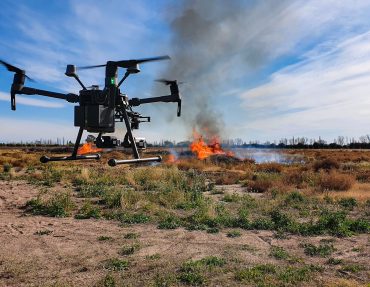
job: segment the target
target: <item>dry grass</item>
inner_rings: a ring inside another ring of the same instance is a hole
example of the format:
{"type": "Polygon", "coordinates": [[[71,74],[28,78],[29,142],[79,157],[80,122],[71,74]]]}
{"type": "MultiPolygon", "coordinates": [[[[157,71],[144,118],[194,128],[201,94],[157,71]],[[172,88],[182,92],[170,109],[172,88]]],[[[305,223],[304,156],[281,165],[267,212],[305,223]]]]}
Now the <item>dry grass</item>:
{"type": "Polygon", "coordinates": [[[355,179],[353,175],[344,174],[334,171],[332,171],[328,173],[321,173],[318,185],[321,190],[324,191],[328,190],[343,191],[349,190],[353,185],[355,183],[355,179]]]}

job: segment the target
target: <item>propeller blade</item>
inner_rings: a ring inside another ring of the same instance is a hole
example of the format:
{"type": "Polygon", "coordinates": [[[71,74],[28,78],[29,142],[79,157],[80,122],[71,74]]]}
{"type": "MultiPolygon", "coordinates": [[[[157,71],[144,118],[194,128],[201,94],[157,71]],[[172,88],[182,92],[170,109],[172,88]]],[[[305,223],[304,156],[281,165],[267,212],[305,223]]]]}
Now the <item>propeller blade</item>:
{"type": "Polygon", "coordinates": [[[25,76],[29,81],[34,82],[36,83],[37,81],[33,79],[26,75],[25,76]]]}
{"type": "Polygon", "coordinates": [[[107,65],[105,64],[101,64],[103,65],[95,65],[89,66],[77,67],[78,70],[92,69],[94,68],[103,67],[107,65]]]}
{"type": "MultiPolygon", "coordinates": [[[[25,74],[25,70],[23,70],[8,63],[2,60],[0,60],[0,63],[6,67],[8,71],[22,74],[25,74]]],[[[26,75],[25,76],[28,80],[32,82],[36,82],[35,80],[26,75]]]]}
{"type": "Polygon", "coordinates": [[[138,59],[128,60],[116,61],[116,64],[120,67],[124,68],[128,68],[136,65],[139,64],[147,62],[158,61],[164,60],[168,60],[171,58],[167,55],[163,56],[148,58],[138,59]]]}
{"type": "MultiPolygon", "coordinates": [[[[116,65],[123,68],[128,68],[136,65],[139,64],[147,62],[164,60],[168,60],[171,58],[170,57],[166,55],[164,56],[155,57],[149,58],[137,59],[129,60],[115,61],[116,65]]],[[[77,67],[78,70],[92,69],[94,68],[105,67],[106,65],[107,64],[103,64],[99,65],[95,65],[87,66],[77,67]]]]}
{"type": "Polygon", "coordinates": [[[171,80],[163,79],[164,78],[160,79],[155,80],[155,81],[163,83],[166,85],[174,84],[177,83],[179,85],[184,83],[186,82],[177,82],[177,80],[171,80]]]}
{"type": "Polygon", "coordinates": [[[17,73],[21,73],[25,71],[23,70],[21,70],[21,69],[10,64],[2,60],[0,60],[0,63],[6,67],[8,71],[17,73]]]}

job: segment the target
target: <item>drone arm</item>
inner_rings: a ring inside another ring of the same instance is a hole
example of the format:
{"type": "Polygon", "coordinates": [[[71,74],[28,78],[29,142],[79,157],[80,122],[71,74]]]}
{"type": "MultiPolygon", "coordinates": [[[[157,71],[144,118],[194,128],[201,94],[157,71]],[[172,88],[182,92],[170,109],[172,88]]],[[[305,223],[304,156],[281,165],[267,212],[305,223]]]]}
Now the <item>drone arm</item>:
{"type": "Polygon", "coordinates": [[[44,96],[55,98],[62,99],[72,103],[76,103],[79,102],[79,96],[74,94],[65,94],[54,92],[43,90],[32,88],[27,87],[23,87],[20,91],[16,92],[19,94],[35,95],[39,95],[44,96]]]}
{"type": "Polygon", "coordinates": [[[138,106],[142,104],[152,103],[159,102],[167,102],[165,103],[173,102],[177,102],[178,104],[177,116],[181,116],[181,97],[178,95],[180,94],[175,94],[171,95],[157,97],[145,98],[142,99],[138,98],[133,98],[129,100],[129,104],[132,106],[138,106]]]}

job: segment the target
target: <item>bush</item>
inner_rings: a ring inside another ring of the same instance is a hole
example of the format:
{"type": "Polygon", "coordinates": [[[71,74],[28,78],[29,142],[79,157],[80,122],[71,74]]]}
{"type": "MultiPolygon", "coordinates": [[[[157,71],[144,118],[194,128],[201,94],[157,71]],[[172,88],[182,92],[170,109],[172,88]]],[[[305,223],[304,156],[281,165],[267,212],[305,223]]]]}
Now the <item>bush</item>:
{"type": "Polygon", "coordinates": [[[272,246],[270,252],[270,256],[274,257],[275,259],[284,260],[288,259],[290,257],[288,252],[282,247],[276,246],[272,246]]]}
{"type": "Polygon", "coordinates": [[[268,178],[264,177],[259,177],[254,181],[252,181],[247,184],[247,188],[249,192],[253,192],[262,193],[268,191],[268,189],[272,187],[272,180],[268,178]]]}
{"type": "Polygon", "coordinates": [[[261,172],[274,173],[279,173],[283,170],[283,166],[281,164],[274,162],[270,162],[272,163],[263,163],[256,165],[257,171],[261,172]]]}
{"type": "Polygon", "coordinates": [[[305,197],[300,193],[297,191],[295,191],[290,193],[286,196],[285,201],[286,204],[299,203],[303,203],[305,201],[305,197]]]}
{"type": "Polygon", "coordinates": [[[357,205],[357,200],[354,198],[344,198],[340,199],[338,203],[343,207],[346,209],[351,210],[353,210],[357,205]]]}
{"type": "Polygon", "coordinates": [[[333,172],[321,174],[319,181],[319,186],[322,191],[329,190],[343,191],[348,190],[352,187],[355,181],[353,176],[345,174],[343,174],[333,171],[333,172]]]}
{"type": "Polygon", "coordinates": [[[167,216],[164,220],[160,221],[158,227],[160,229],[175,229],[181,226],[181,222],[180,219],[174,216],[167,216]]]}
{"type": "Polygon", "coordinates": [[[326,158],[326,159],[315,161],[313,165],[313,168],[316,172],[322,169],[323,170],[328,171],[334,169],[338,169],[340,166],[338,162],[338,161],[335,160],[330,158],[326,158]]]}
{"type": "Polygon", "coordinates": [[[312,244],[303,244],[302,247],[304,247],[304,252],[306,255],[313,256],[318,256],[325,257],[332,254],[335,250],[334,246],[331,244],[321,244],[318,246],[316,246],[312,244]]]}
{"type": "Polygon", "coordinates": [[[91,205],[93,204],[89,201],[85,203],[79,211],[79,213],[75,215],[75,218],[78,219],[86,219],[93,218],[97,219],[101,217],[100,210],[99,208],[93,205],[91,205]]]}

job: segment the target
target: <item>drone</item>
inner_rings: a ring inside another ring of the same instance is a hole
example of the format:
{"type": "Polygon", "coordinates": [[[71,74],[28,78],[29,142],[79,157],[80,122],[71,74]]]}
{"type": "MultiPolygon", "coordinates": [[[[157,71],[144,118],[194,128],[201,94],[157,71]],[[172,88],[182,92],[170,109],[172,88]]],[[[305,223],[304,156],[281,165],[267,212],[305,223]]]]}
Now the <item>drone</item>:
{"type": "Polygon", "coordinates": [[[102,157],[99,153],[78,155],[78,150],[84,130],[93,133],[99,133],[94,142],[98,148],[110,148],[123,147],[132,149],[133,159],[120,160],[112,158],[107,162],[111,166],[125,164],[151,162],[159,162],[163,159],[159,156],[146,158],[140,158],[139,149],[143,149],[143,144],[138,146],[137,141],[133,135],[133,129],[138,129],[141,122],[150,122],[150,117],[141,115],[132,108],[144,104],[159,102],[172,103],[177,103],[177,116],[181,117],[181,105],[182,101],[178,86],[179,83],[175,80],[158,79],[157,81],[169,86],[170,90],[170,95],[145,98],[133,98],[129,99],[127,95],[121,93],[120,88],[121,84],[126,80],[129,75],[136,74],[140,72],[139,64],[155,61],[170,60],[170,56],[162,56],[150,58],[129,60],[113,61],[107,61],[106,64],[90,66],[78,67],[74,65],[67,65],[65,75],[74,78],[82,88],[78,95],[73,93],[64,94],[46,90],[37,89],[25,86],[25,80],[34,81],[27,75],[25,71],[4,61],[0,60],[0,64],[6,67],[8,71],[13,72],[14,76],[10,91],[11,105],[11,110],[16,110],[16,94],[37,95],[65,100],[68,102],[78,104],[74,106],[74,126],[79,127],[78,133],[71,156],[58,156],[50,157],[45,155],[40,158],[41,163],[56,161],[92,160],[93,159],[98,160],[102,157]],[[91,69],[100,67],[105,67],[105,85],[103,89],[99,89],[99,86],[95,85],[88,87],[84,85],[77,74],[77,70],[91,69]],[[112,136],[104,135],[108,133],[115,133],[116,122],[124,122],[126,129],[126,133],[122,141],[112,136]],[[122,78],[118,83],[118,69],[123,68],[127,70],[122,78]]]}

